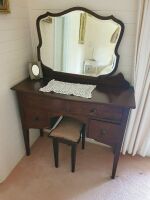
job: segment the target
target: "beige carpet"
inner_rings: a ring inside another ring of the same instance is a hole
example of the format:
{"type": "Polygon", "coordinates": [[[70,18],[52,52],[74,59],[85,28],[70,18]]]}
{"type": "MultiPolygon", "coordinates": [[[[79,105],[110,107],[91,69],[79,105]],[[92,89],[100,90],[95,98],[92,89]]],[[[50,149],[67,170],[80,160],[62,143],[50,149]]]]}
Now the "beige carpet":
{"type": "Polygon", "coordinates": [[[86,143],[86,150],[81,150],[80,146],[78,147],[76,169],[75,173],[70,173],[70,150],[69,146],[63,145],[60,146],[60,166],[58,169],[54,168],[52,146],[51,141],[46,136],[43,138],[39,138],[32,148],[32,155],[28,157],[25,156],[7,179],[7,180],[0,185],[0,200],[150,200],[150,158],[142,158],[138,156],[134,157],[128,156],[121,156],[117,172],[117,176],[115,180],[110,179],[113,155],[110,149],[93,144],[86,143]]]}

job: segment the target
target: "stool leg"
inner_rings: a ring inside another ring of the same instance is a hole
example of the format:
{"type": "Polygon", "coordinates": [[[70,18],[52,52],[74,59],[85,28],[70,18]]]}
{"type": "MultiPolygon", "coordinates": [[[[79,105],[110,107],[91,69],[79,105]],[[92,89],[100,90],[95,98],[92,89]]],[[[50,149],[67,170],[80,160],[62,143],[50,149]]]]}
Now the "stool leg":
{"type": "Polygon", "coordinates": [[[40,129],[40,137],[43,137],[44,135],[43,129],[40,129]]]}
{"type": "Polygon", "coordinates": [[[58,164],[59,152],[59,144],[57,139],[53,139],[53,147],[54,155],[55,167],[58,168],[58,164]]]}
{"type": "Polygon", "coordinates": [[[82,136],[82,149],[86,148],[85,147],[85,124],[82,129],[81,138],[82,136]]]}
{"type": "Polygon", "coordinates": [[[71,171],[74,172],[75,170],[76,156],[76,144],[72,144],[74,145],[71,145],[71,171]]]}

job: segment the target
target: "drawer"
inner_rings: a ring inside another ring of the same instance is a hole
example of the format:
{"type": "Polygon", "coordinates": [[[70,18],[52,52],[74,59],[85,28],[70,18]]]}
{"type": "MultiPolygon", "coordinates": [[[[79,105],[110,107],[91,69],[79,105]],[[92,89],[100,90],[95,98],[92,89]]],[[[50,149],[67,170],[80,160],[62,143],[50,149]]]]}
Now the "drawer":
{"type": "Polygon", "coordinates": [[[57,113],[61,115],[66,113],[69,114],[73,114],[85,116],[89,116],[91,118],[111,121],[113,122],[120,123],[122,119],[122,109],[120,108],[107,105],[91,103],[78,102],[62,100],[63,99],[52,98],[48,96],[41,96],[34,94],[35,95],[28,94],[24,94],[23,99],[23,107],[28,108],[33,108],[34,110],[39,109],[44,110],[47,112],[57,114],[57,113]]]}
{"type": "Polygon", "coordinates": [[[24,111],[25,119],[25,123],[26,127],[33,128],[44,128],[49,127],[50,123],[50,119],[46,113],[47,112],[45,112],[41,110],[37,110],[27,109],[24,111]]]}
{"type": "Polygon", "coordinates": [[[107,105],[95,105],[97,106],[93,106],[90,110],[89,115],[95,117],[100,118],[98,119],[106,120],[114,122],[120,123],[122,119],[122,116],[123,112],[121,108],[109,106],[107,105]]]}
{"type": "Polygon", "coordinates": [[[67,102],[66,110],[71,113],[79,114],[82,115],[86,115],[93,114],[93,111],[96,107],[92,105],[87,103],[77,102],[67,102]]]}
{"type": "Polygon", "coordinates": [[[122,137],[121,136],[121,129],[119,125],[105,122],[100,121],[96,120],[90,120],[89,126],[88,137],[94,139],[98,141],[109,145],[109,144],[113,144],[118,142],[120,141],[122,137]]]}
{"type": "Polygon", "coordinates": [[[77,102],[68,102],[66,106],[66,111],[70,113],[73,113],[83,115],[87,115],[93,118],[97,118],[99,119],[111,121],[115,122],[120,123],[122,119],[122,110],[121,108],[113,107],[105,105],[100,105],[87,103],[77,102]]]}
{"type": "Polygon", "coordinates": [[[123,113],[122,108],[108,106],[104,106],[99,108],[98,109],[98,117],[99,115],[101,119],[104,119],[114,121],[119,122],[123,119],[122,118],[123,113]]]}
{"type": "Polygon", "coordinates": [[[45,96],[43,97],[38,95],[34,95],[26,94],[28,95],[24,95],[24,105],[27,107],[35,108],[44,109],[48,111],[64,111],[65,109],[65,101],[57,99],[49,98],[51,97],[45,97],[45,96]]]}

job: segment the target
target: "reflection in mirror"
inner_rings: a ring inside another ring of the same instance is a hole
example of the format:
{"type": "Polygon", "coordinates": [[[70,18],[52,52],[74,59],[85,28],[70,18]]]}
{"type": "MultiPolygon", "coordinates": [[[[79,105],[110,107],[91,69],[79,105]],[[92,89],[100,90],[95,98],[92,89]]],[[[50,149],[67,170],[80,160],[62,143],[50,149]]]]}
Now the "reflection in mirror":
{"type": "Polygon", "coordinates": [[[103,20],[99,19],[92,15],[81,10],[76,10],[63,15],[55,17],[48,16],[40,20],[40,29],[42,41],[42,45],[40,49],[40,55],[42,63],[46,66],[56,71],[75,74],[79,74],[91,76],[95,76],[110,74],[114,69],[116,65],[116,58],[115,50],[121,31],[121,25],[111,19],[103,20]]]}
{"type": "Polygon", "coordinates": [[[40,71],[38,66],[34,64],[32,67],[32,72],[34,76],[38,76],[40,72],[40,71]]]}

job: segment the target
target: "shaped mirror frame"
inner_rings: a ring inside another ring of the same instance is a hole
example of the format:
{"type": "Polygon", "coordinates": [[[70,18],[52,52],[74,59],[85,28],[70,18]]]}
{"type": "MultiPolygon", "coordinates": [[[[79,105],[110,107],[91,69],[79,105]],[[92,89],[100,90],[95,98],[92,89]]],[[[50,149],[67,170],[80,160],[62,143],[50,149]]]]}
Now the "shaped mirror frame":
{"type": "MultiPolygon", "coordinates": [[[[68,9],[59,13],[52,13],[48,12],[38,17],[36,22],[37,30],[39,41],[39,43],[37,47],[37,53],[38,59],[41,63],[41,65],[43,69],[44,76],[50,76],[53,78],[57,77],[57,78],[61,80],[62,79],[65,77],[71,76],[70,77],[70,81],[72,76],[80,79],[81,80],[82,78],[87,79],[86,83],[87,81],[88,83],[88,79],[91,80],[96,80],[101,76],[105,77],[114,74],[117,69],[119,61],[120,55],[118,54],[118,50],[124,31],[124,26],[123,22],[113,16],[114,15],[108,16],[101,16],[95,13],[94,12],[82,7],[75,7],[68,9]],[[40,51],[42,46],[42,36],[40,28],[40,21],[47,17],[58,17],[66,14],[73,11],[83,11],[90,14],[98,19],[103,20],[111,20],[117,23],[121,27],[120,32],[114,51],[114,53],[116,57],[116,61],[115,66],[111,72],[105,75],[100,75],[96,77],[94,77],[76,74],[71,74],[63,72],[55,71],[47,66],[46,67],[42,61],[42,60],[40,51]]],[[[97,81],[93,81],[91,82],[95,82],[97,81]]]]}

